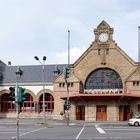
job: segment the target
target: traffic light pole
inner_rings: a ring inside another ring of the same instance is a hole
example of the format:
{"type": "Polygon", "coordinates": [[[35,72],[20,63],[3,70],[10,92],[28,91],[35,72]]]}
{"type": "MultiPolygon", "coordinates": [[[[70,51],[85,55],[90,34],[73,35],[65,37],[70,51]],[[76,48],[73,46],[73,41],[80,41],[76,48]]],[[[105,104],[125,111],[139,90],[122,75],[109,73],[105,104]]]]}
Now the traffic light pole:
{"type": "Polygon", "coordinates": [[[65,79],[66,86],[67,90],[67,103],[66,101],[67,108],[66,106],[67,112],[67,118],[66,116],[67,120],[67,126],[69,126],[69,109],[68,105],[69,101],[69,92],[67,79],[65,79]]]}
{"type": "Polygon", "coordinates": [[[15,71],[17,81],[16,79],[15,95],[15,99],[16,111],[16,140],[19,140],[19,107],[20,109],[19,105],[18,94],[18,76],[19,78],[22,74],[22,69],[21,71],[20,67],[18,67],[16,73],[15,71]]]}
{"type": "MultiPolygon", "coordinates": [[[[67,78],[66,78],[66,86],[67,86],[67,114],[68,116],[67,116],[67,126],[69,126],[69,113],[71,113],[69,111],[68,103],[69,103],[69,88],[68,88],[68,82],[67,82],[67,78]]],[[[70,30],[68,30],[68,67],[70,65],[70,30]]],[[[69,75],[69,69],[66,69],[66,75],[69,75]]],[[[67,77],[67,76],[66,76],[67,77]]]]}
{"type": "Polygon", "coordinates": [[[19,140],[19,110],[18,97],[18,82],[16,82],[15,94],[15,98],[16,110],[16,140],[19,140]]]}

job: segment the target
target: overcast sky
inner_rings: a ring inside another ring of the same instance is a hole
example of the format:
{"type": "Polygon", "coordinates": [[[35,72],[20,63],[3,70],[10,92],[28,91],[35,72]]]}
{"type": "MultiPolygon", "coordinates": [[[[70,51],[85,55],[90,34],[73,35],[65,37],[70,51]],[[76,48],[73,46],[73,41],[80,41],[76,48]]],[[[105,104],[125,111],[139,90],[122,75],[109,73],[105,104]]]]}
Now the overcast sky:
{"type": "Polygon", "coordinates": [[[70,36],[71,40],[70,42],[71,52],[71,63],[73,63],[90,45],[94,39],[94,35],[93,30],[99,25],[102,20],[105,20],[110,26],[114,28],[114,33],[113,37],[117,44],[121,48],[135,61],[137,61],[138,53],[138,26],[140,26],[140,0],[108,0],[104,1],[94,0],[0,0],[0,59],[7,64],[10,60],[12,63],[12,65],[33,65],[40,64],[34,60],[34,56],[36,55],[42,60],[43,55],[47,56],[46,64],[58,64],[67,63],[68,30],[72,31],[71,32],[70,36]]]}

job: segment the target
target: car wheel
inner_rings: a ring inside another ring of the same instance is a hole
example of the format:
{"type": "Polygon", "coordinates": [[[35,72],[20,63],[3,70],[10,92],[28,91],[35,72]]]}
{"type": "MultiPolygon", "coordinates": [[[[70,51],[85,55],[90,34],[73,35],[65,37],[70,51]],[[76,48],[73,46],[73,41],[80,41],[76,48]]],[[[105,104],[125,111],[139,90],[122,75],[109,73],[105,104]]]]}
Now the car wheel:
{"type": "Polygon", "coordinates": [[[139,126],[139,123],[137,122],[134,123],[135,126],[139,126]]]}

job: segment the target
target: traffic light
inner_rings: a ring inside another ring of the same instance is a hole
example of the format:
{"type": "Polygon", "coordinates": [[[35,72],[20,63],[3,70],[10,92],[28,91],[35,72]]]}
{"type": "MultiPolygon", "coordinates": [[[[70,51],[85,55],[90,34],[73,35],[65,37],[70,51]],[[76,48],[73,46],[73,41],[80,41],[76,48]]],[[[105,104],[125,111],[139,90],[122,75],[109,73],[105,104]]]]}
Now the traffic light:
{"type": "Polygon", "coordinates": [[[9,100],[13,102],[14,100],[15,102],[15,87],[11,87],[9,88],[10,92],[9,100]]]}
{"type": "Polygon", "coordinates": [[[64,103],[64,110],[67,110],[66,100],[64,103]]]}
{"type": "Polygon", "coordinates": [[[68,111],[71,107],[71,104],[69,100],[67,107],[68,111]]]}
{"type": "Polygon", "coordinates": [[[69,100],[68,102],[66,101],[65,100],[64,106],[64,110],[69,110],[71,108],[71,104],[69,100]]]}
{"type": "Polygon", "coordinates": [[[25,88],[19,87],[18,88],[18,102],[23,102],[27,99],[26,98],[25,88]]]}
{"type": "Polygon", "coordinates": [[[65,79],[69,78],[70,70],[68,67],[64,67],[63,70],[64,79],[65,79]]]}

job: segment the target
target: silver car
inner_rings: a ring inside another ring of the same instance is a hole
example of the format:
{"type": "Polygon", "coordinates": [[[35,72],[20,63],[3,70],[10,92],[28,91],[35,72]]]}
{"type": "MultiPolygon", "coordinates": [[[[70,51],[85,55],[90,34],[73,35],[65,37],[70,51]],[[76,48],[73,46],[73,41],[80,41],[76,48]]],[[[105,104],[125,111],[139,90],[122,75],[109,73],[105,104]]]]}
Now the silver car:
{"type": "Polygon", "coordinates": [[[139,126],[140,124],[140,116],[136,116],[138,117],[135,117],[131,119],[130,118],[128,124],[130,125],[139,126]]]}

